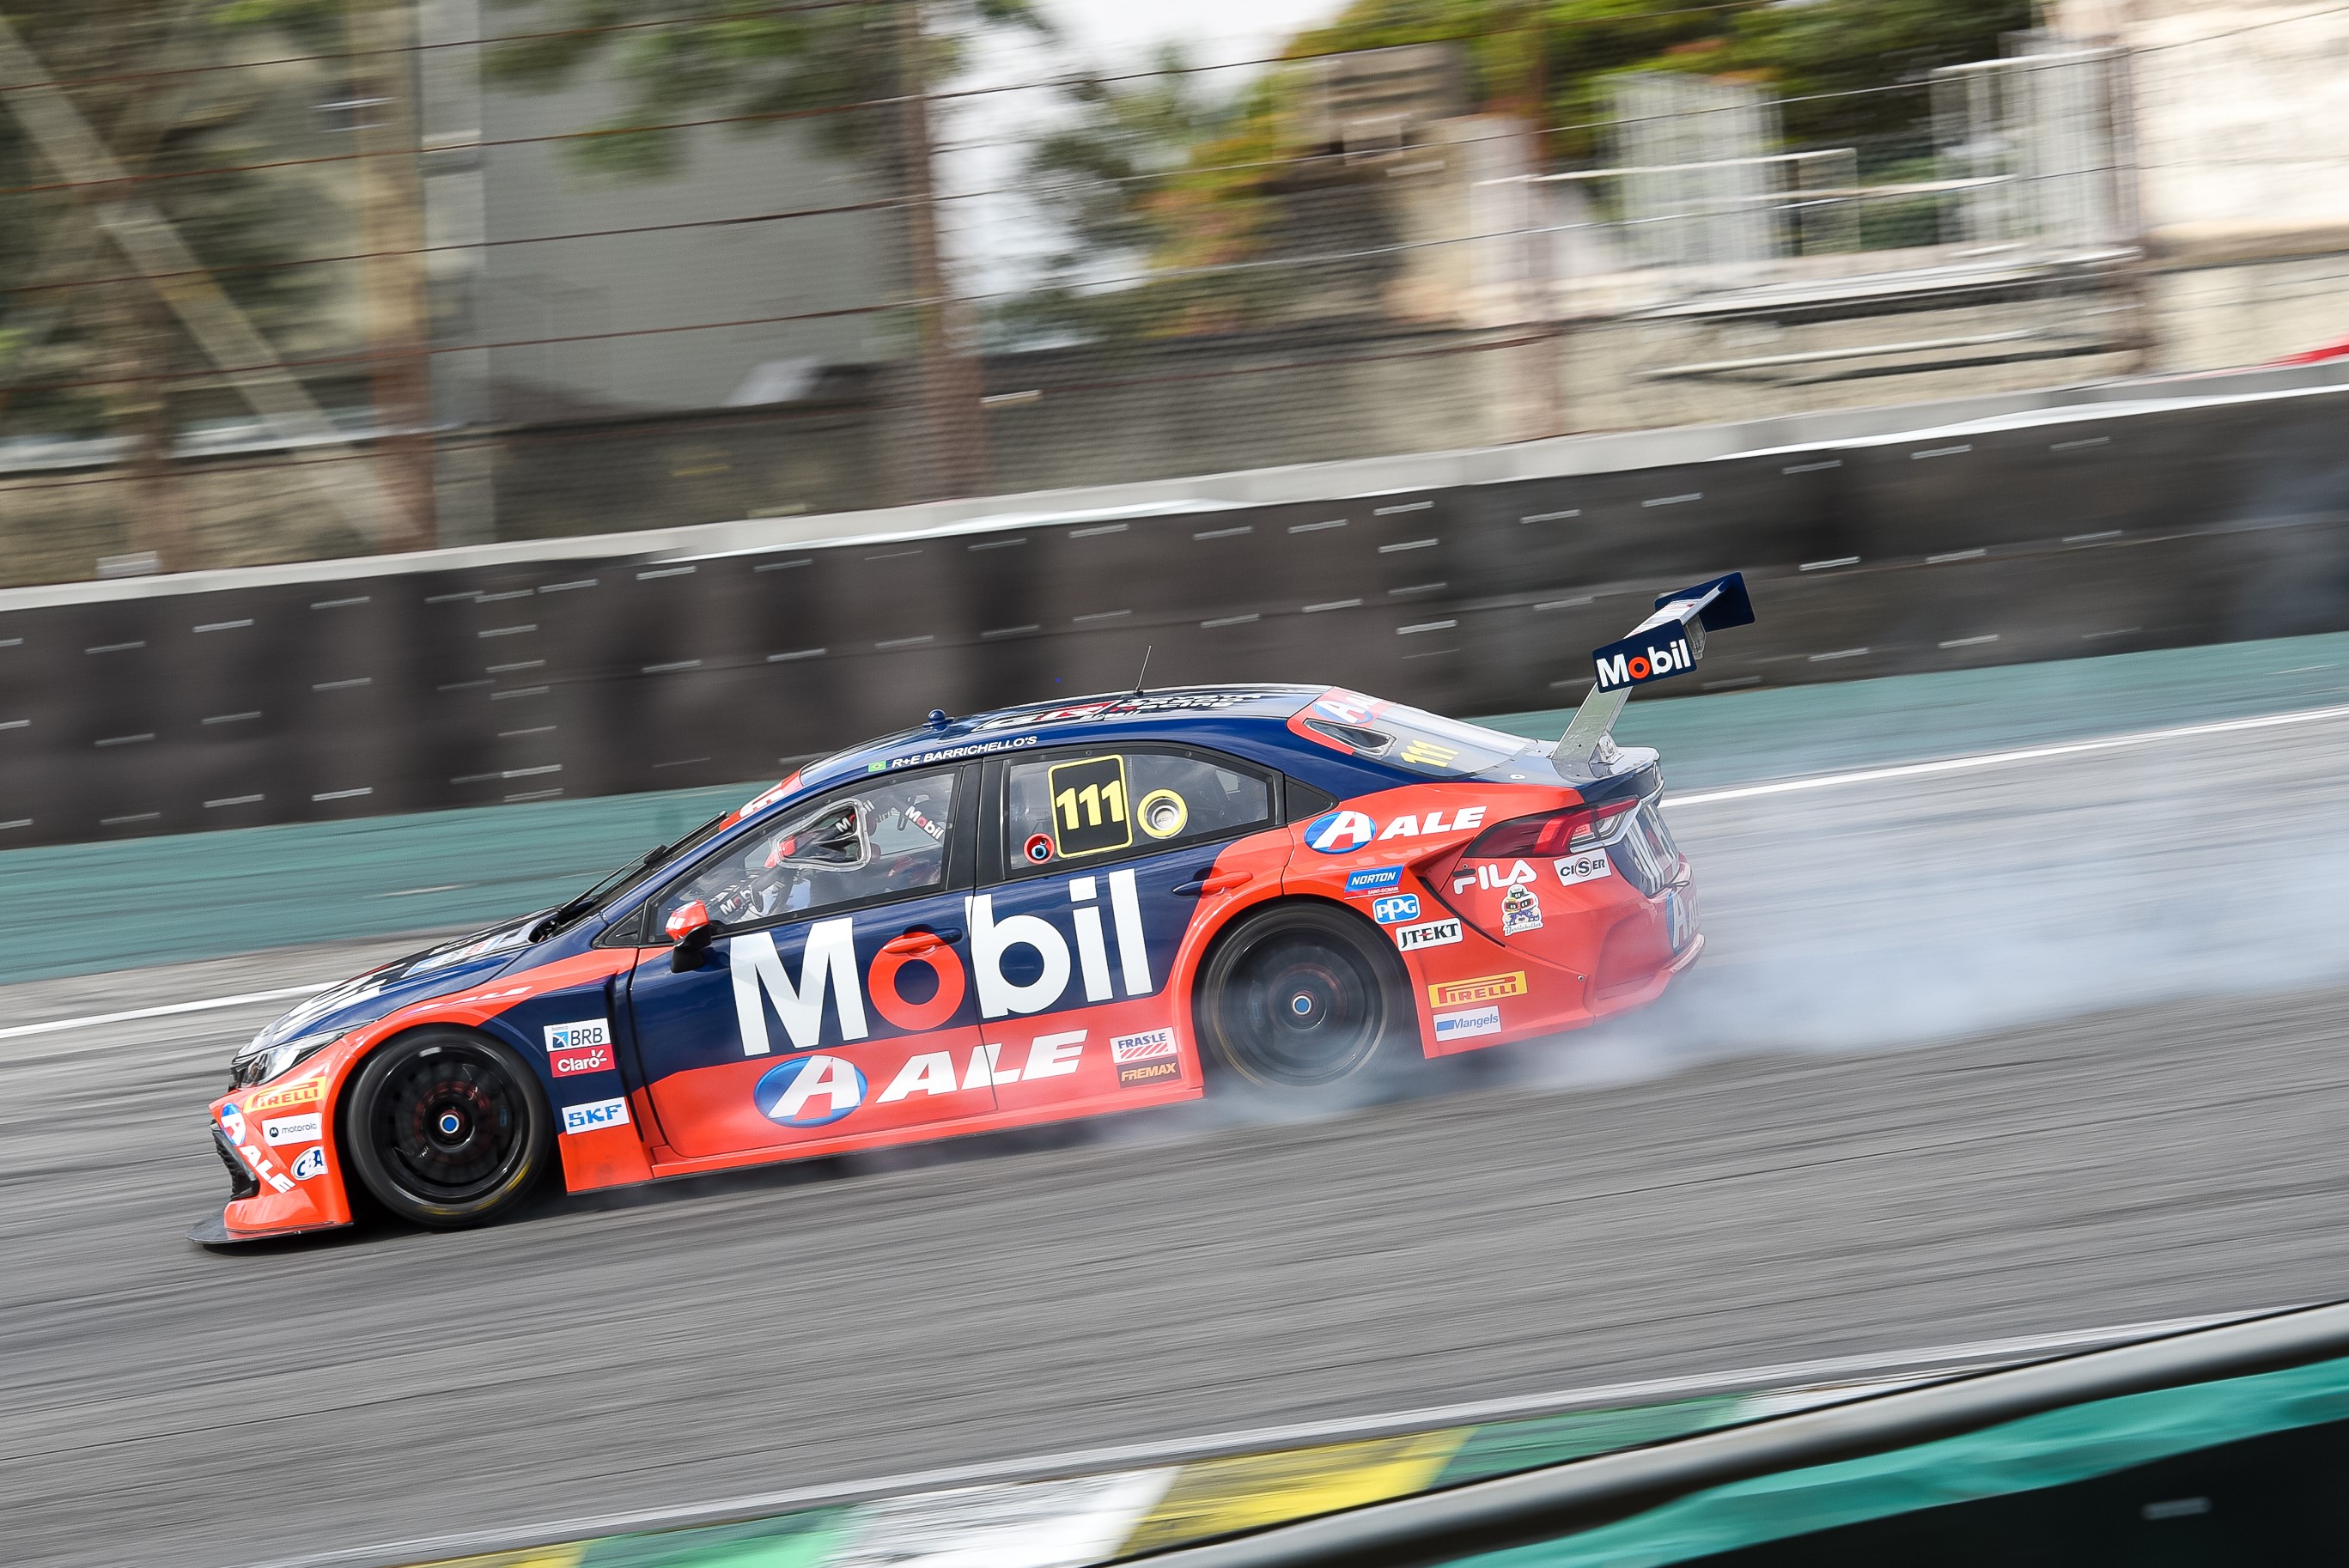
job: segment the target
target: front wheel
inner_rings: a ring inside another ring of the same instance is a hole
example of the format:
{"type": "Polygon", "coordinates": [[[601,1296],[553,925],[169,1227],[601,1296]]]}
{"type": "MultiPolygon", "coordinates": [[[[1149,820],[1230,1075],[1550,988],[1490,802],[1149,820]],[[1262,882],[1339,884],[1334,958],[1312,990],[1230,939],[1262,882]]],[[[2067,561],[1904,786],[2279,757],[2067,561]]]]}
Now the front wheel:
{"type": "Polygon", "coordinates": [[[1365,922],[1345,911],[1302,903],[1276,906],[1247,920],[1220,944],[1203,971],[1196,1012],[1202,1044],[1216,1062],[1257,1090],[1281,1099],[1327,1094],[1342,1086],[1369,1086],[1402,1051],[1416,1026],[1401,961],[1365,922]]]}
{"type": "Polygon", "coordinates": [[[547,1167],[553,1142],[553,1118],[537,1086],[508,1049],[482,1037],[454,1029],[427,1029],[396,1038],[369,1057],[345,1099],[342,1131],[347,1159],[371,1194],[393,1214],[416,1223],[447,1229],[482,1223],[509,1209],[525,1196],[547,1167]]]}

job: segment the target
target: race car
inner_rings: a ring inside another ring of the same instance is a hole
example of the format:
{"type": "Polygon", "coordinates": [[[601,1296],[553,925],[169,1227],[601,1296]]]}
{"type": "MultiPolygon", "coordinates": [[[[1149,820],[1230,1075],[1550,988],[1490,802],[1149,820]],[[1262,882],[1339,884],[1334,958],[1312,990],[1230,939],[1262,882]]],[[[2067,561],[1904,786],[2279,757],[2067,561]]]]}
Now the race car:
{"type": "Polygon", "coordinates": [[[1562,1032],[1652,1001],[1703,949],[1688,869],[1656,807],[1662,785],[1655,752],[1615,747],[1610,731],[1630,689],[1692,666],[1706,633],[1754,619],[1735,574],[1665,595],[1632,635],[1594,652],[1595,682],[1558,743],[1540,743],[1338,688],[1267,685],[1157,689],[928,722],[816,763],[558,906],[376,969],[296,1006],[238,1053],[210,1126],[233,1194],[191,1237],[213,1244],[343,1226],[365,1202],[426,1227],[473,1225],[508,1211],[554,1169],[573,1191],[1164,1105],[1214,1088],[1278,1097],[1350,1093],[1396,1064],[1562,1032]]]}

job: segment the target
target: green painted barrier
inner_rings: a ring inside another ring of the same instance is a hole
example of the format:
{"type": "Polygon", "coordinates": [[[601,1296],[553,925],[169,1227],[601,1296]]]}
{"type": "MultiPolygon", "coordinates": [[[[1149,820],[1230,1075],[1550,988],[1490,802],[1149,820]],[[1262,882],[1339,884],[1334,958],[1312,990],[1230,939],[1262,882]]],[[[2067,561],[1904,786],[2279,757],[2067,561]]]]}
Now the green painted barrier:
{"type": "MultiPolygon", "coordinates": [[[[300,944],[357,939],[486,923],[555,902],[652,843],[668,841],[772,781],[761,779],[713,789],[544,802],[22,850],[0,855],[0,983],[192,960],[300,944]]],[[[1663,700],[1649,696],[1630,705],[1616,732],[1622,741],[1662,749],[1671,787],[1686,789],[2349,702],[2349,633],[1663,700]]],[[[1568,717],[1563,709],[1487,720],[1515,733],[1554,738],[1568,717]]]]}

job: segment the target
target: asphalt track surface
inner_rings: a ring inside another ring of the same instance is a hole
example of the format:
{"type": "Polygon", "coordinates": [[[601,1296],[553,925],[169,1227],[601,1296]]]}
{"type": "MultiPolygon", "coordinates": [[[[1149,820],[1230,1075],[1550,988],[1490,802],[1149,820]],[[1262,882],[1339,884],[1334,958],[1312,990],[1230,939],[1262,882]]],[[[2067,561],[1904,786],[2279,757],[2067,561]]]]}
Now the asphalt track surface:
{"type": "MultiPolygon", "coordinates": [[[[1044,1452],[1572,1387],[2348,1295],[2349,829],[2340,807],[2349,718],[1672,808],[1699,877],[1713,951],[1671,999],[1639,1020],[1568,1040],[1473,1057],[1411,1099],[1283,1125],[1191,1107],[1136,1120],[546,1202],[514,1224],[450,1235],[390,1230],[212,1253],[181,1239],[226,1189],[200,1123],[229,1053],[278,1003],[0,1040],[1,1555],[16,1563],[210,1565],[1044,1452]]],[[[336,978],[388,947],[375,944],[42,982],[0,992],[6,1025],[336,978]]]]}

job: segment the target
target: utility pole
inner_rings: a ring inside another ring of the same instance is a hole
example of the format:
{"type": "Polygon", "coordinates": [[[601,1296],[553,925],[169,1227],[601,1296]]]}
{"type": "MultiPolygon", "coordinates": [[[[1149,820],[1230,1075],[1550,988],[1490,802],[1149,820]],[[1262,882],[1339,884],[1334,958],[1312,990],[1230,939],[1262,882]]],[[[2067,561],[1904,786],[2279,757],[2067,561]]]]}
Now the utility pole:
{"type": "Polygon", "coordinates": [[[922,0],[900,0],[898,36],[901,79],[901,134],[913,284],[917,319],[919,373],[929,451],[926,468],[932,499],[978,494],[987,483],[988,456],[980,368],[975,344],[957,343],[956,303],[949,296],[938,242],[922,0]]]}
{"type": "Polygon", "coordinates": [[[349,91],[356,144],[354,180],[361,232],[361,273],[376,454],[373,462],[390,509],[382,545],[394,549],[428,549],[437,542],[423,257],[422,193],[417,160],[419,141],[412,9],[409,0],[346,0],[346,35],[353,57],[349,91]]]}

